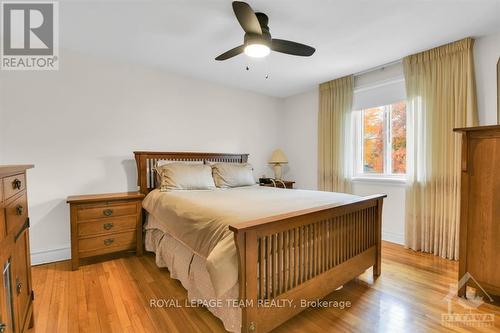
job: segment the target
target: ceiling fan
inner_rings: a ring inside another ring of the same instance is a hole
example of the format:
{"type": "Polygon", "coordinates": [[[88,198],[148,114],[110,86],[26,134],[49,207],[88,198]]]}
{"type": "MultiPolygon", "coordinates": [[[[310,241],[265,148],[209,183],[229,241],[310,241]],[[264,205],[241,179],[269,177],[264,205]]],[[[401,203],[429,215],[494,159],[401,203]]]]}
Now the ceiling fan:
{"type": "Polygon", "coordinates": [[[215,60],[221,61],[226,60],[244,52],[249,56],[258,58],[267,56],[271,50],[278,52],[298,56],[310,56],[315,52],[315,48],[295,42],[286,40],[272,38],[268,26],[268,15],[259,12],[255,13],[247,3],[238,1],[233,1],[232,7],[238,21],[245,32],[243,44],[232,49],[216,57],[215,60]]]}

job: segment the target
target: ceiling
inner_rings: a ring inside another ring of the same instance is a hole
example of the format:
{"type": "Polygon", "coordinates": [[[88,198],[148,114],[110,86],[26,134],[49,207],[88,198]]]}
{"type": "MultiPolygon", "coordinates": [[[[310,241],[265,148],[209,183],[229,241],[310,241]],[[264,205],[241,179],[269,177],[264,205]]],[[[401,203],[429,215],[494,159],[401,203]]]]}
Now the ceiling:
{"type": "Polygon", "coordinates": [[[272,52],[270,56],[263,59],[252,59],[243,54],[224,62],[218,62],[213,59],[221,53],[242,43],[243,32],[234,16],[230,1],[215,0],[115,1],[60,1],[60,42],[62,47],[89,54],[162,68],[168,71],[278,97],[285,97],[310,89],[319,83],[338,77],[364,70],[399,59],[404,56],[468,36],[476,37],[500,32],[500,0],[363,0],[298,0],[248,1],[254,10],[266,13],[269,17],[269,26],[273,37],[301,42],[315,47],[317,51],[311,58],[296,57],[272,52]]]}

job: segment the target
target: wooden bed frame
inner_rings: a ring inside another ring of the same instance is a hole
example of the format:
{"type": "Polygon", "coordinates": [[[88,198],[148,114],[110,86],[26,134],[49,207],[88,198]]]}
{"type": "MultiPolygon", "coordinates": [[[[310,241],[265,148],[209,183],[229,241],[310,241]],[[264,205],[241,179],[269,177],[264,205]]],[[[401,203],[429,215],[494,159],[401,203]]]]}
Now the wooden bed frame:
{"type": "MultiPolygon", "coordinates": [[[[229,226],[234,235],[239,257],[239,295],[242,305],[242,332],[268,332],[305,309],[301,304],[301,300],[314,301],[324,297],[373,266],[373,276],[378,277],[381,273],[381,225],[383,200],[387,195],[373,195],[356,199],[348,203],[323,206],[265,218],[229,226]],[[285,300],[293,300],[295,307],[276,307],[272,304],[280,304],[285,300]]],[[[138,185],[142,193],[147,194],[155,187],[155,177],[153,168],[158,160],[199,161],[246,163],[249,154],[232,154],[177,152],[134,152],[138,171],[138,185]]]]}

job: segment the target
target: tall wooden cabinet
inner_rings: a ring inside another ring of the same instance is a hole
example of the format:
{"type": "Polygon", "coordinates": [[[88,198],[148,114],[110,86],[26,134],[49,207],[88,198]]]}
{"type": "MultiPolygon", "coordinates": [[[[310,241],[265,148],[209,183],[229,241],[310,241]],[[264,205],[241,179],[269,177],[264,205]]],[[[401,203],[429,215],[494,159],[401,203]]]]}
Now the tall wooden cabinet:
{"type": "MultiPolygon", "coordinates": [[[[461,185],[460,237],[459,262],[459,280],[468,272],[489,294],[500,295],[500,126],[469,127],[454,130],[462,134],[461,185]]],[[[459,296],[464,295],[467,283],[459,288],[459,296]]],[[[473,286],[471,278],[468,282],[473,286]]]]}
{"type": "Polygon", "coordinates": [[[29,226],[26,179],[26,170],[33,167],[32,165],[18,165],[16,166],[0,166],[0,297],[0,333],[20,333],[24,332],[33,325],[33,302],[34,296],[32,291],[30,254],[29,245],[29,226]]]}

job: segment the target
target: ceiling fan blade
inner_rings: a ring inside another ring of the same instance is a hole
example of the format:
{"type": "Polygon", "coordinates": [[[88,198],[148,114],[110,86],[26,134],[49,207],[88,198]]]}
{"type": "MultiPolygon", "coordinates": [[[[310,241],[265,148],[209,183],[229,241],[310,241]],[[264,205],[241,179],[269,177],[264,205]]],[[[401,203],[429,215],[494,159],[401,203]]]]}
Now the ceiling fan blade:
{"type": "Polygon", "coordinates": [[[240,54],[244,52],[244,45],[240,45],[216,57],[215,60],[222,61],[222,60],[226,60],[240,54]]]}
{"type": "Polygon", "coordinates": [[[260,24],[255,13],[252,9],[247,3],[238,1],[234,1],[232,4],[233,10],[241,26],[246,33],[249,33],[261,35],[262,31],[260,24]]]}
{"type": "Polygon", "coordinates": [[[275,51],[287,54],[299,56],[310,56],[315,53],[315,48],[302,44],[291,41],[278,39],[272,39],[271,49],[275,51]]]}

